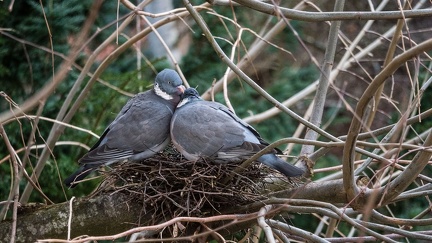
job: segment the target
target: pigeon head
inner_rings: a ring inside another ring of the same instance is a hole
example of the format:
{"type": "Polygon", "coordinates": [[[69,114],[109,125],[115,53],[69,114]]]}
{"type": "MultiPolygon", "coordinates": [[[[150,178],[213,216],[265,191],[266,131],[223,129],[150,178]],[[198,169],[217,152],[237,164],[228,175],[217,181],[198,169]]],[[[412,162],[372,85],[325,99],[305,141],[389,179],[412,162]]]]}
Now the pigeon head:
{"type": "Polygon", "coordinates": [[[178,105],[177,104],[177,108],[178,108],[190,102],[196,101],[198,100],[202,100],[198,92],[195,88],[187,88],[183,93],[181,97],[182,97],[182,99],[178,105]]]}
{"type": "Polygon", "coordinates": [[[184,91],[182,95],[182,99],[187,99],[185,98],[192,99],[201,99],[201,98],[198,92],[195,88],[188,88],[185,90],[184,91]]]}
{"type": "Polygon", "coordinates": [[[166,100],[175,100],[179,101],[180,99],[181,94],[184,92],[185,88],[182,84],[182,81],[180,77],[177,72],[171,69],[165,69],[162,71],[156,76],[154,89],[157,95],[161,97],[166,100]]]}

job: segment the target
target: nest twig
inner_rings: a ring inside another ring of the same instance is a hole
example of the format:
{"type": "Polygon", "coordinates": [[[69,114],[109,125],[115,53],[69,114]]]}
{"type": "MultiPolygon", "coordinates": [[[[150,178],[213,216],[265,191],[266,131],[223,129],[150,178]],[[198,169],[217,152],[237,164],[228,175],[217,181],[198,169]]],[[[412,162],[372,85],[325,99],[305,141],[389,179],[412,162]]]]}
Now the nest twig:
{"type": "MultiPolygon", "coordinates": [[[[97,192],[112,190],[130,193],[131,197],[137,200],[142,200],[144,213],[151,212],[156,223],[162,220],[182,216],[193,216],[202,217],[217,214],[224,208],[231,208],[237,205],[243,205],[260,200],[265,199],[266,185],[272,183],[268,178],[270,174],[274,177],[275,171],[256,163],[240,173],[236,174],[227,182],[226,178],[230,177],[239,163],[216,164],[209,160],[187,161],[176,151],[171,147],[149,159],[136,163],[126,162],[118,165],[106,173],[106,177],[97,192]]],[[[283,175],[278,175],[279,179],[286,179],[283,175]]]]}

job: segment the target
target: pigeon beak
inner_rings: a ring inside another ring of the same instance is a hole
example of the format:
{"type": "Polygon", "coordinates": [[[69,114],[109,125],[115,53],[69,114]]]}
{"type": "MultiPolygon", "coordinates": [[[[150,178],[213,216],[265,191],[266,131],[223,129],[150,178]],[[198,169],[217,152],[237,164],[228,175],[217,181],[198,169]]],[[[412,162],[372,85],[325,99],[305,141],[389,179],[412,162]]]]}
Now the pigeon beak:
{"type": "Polygon", "coordinates": [[[177,87],[177,90],[179,95],[183,94],[186,88],[184,87],[186,86],[181,85],[177,87]]]}

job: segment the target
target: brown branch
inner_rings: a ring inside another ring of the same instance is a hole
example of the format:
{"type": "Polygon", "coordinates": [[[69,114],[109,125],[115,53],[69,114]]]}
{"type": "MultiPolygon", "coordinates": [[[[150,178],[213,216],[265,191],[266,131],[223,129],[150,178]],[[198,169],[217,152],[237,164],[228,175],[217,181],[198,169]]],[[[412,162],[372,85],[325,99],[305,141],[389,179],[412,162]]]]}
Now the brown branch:
{"type": "MultiPolygon", "coordinates": [[[[249,220],[257,217],[255,212],[251,214],[243,214],[221,215],[209,217],[177,217],[167,221],[160,224],[148,226],[136,227],[126,231],[115,234],[103,236],[85,236],[78,239],[72,240],[64,240],[54,239],[40,240],[37,242],[63,242],[80,243],[92,241],[109,240],[113,240],[128,236],[133,234],[145,231],[160,231],[167,227],[180,222],[192,222],[204,224],[205,223],[210,223],[218,221],[225,221],[229,220],[236,221],[240,221],[249,220]]],[[[198,238],[210,233],[213,231],[208,231],[203,233],[191,236],[184,237],[180,237],[168,239],[148,239],[149,242],[173,240],[188,239],[198,238]]]]}
{"type": "Polygon", "coordinates": [[[337,208],[337,207],[329,203],[310,200],[298,199],[288,199],[272,198],[267,200],[249,205],[242,208],[247,208],[252,211],[261,205],[276,204],[278,205],[275,211],[280,212],[284,211],[288,212],[305,213],[310,213],[314,212],[344,221],[361,231],[387,242],[395,242],[387,237],[376,232],[364,226],[362,222],[358,222],[350,217],[346,214],[345,210],[337,208]]]}
{"type": "MultiPolygon", "coordinates": [[[[341,21],[333,21],[330,27],[325,54],[320,70],[321,71],[319,79],[318,85],[313,102],[313,106],[311,115],[309,120],[313,124],[319,127],[321,126],[322,118],[324,111],[324,106],[326,102],[327,92],[330,85],[333,81],[330,76],[331,70],[333,66],[336,50],[337,42],[339,38],[338,34],[340,29],[341,21]]],[[[307,129],[304,138],[308,140],[318,140],[318,134],[315,130],[307,129]]],[[[307,156],[313,152],[315,147],[310,145],[303,145],[300,154],[302,156],[307,156]]],[[[301,166],[306,172],[308,177],[312,176],[311,175],[310,171],[305,169],[308,167],[314,168],[315,162],[307,163],[307,161],[302,161],[301,166]]],[[[345,0],[336,0],[334,6],[334,11],[342,11],[345,4],[345,0]]]]}
{"type": "Polygon", "coordinates": [[[17,225],[17,214],[19,199],[19,184],[21,177],[21,173],[19,173],[18,167],[19,167],[15,151],[11,144],[2,124],[0,122],[0,135],[2,136],[6,146],[11,156],[12,165],[13,169],[13,182],[12,189],[10,192],[10,196],[8,200],[6,205],[2,208],[1,213],[1,218],[3,218],[3,212],[6,213],[10,203],[12,202],[10,199],[14,199],[13,200],[12,223],[10,233],[10,237],[9,242],[13,243],[16,239],[17,225]]]}
{"type": "Polygon", "coordinates": [[[400,225],[409,226],[428,226],[432,225],[432,219],[405,219],[387,216],[380,213],[375,210],[371,210],[371,217],[378,222],[387,225],[402,226],[400,225]]]}
{"type": "MultiPolygon", "coordinates": [[[[314,200],[318,201],[331,203],[333,204],[344,203],[342,204],[348,203],[345,191],[343,184],[342,179],[333,180],[320,182],[310,182],[304,185],[299,187],[280,191],[270,194],[269,197],[283,198],[302,199],[314,200]]],[[[355,179],[360,181],[360,177],[355,179]]]]}
{"type": "Polygon", "coordinates": [[[386,81],[388,77],[392,75],[400,65],[424,52],[432,49],[432,40],[428,40],[410,49],[396,57],[379,73],[364,92],[357,105],[354,116],[349,129],[343,155],[343,175],[346,192],[349,200],[352,200],[356,198],[358,194],[357,188],[354,181],[354,161],[356,142],[362,126],[362,121],[369,102],[373,97],[380,85],[386,81]]]}
{"type": "MultiPolygon", "coordinates": [[[[142,204],[121,193],[116,193],[111,195],[104,195],[94,198],[88,199],[84,198],[74,201],[73,206],[71,232],[72,237],[83,235],[105,235],[123,231],[131,228],[139,222],[144,225],[151,221],[151,215],[142,214],[142,204]]],[[[39,239],[52,238],[56,238],[67,239],[68,225],[69,201],[64,203],[41,207],[35,206],[26,206],[20,208],[19,217],[17,224],[17,229],[16,242],[34,242],[39,239]]],[[[0,223],[0,242],[6,242],[10,237],[11,222],[6,220],[0,223]]]]}
{"type": "MultiPolygon", "coordinates": [[[[397,177],[386,186],[380,188],[380,193],[384,196],[381,203],[386,204],[391,201],[399,195],[413,182],[428,163],[432,155],[432,152],[425,150],[420,150],[416,155],[406,169],[397,177]]],[[[430,131],[423,145],[425,149],[426,148],[432,146],[432,131],[430,131]]],[[[367,195],[369,195],[373,192],[371,192],[367,195]]]]}
{"type": "Polygon", "coordinates": [[[277,100],[269,94],[256,83],[251,79],[241,70],[234,64],[224,52],[216,41],[202,17],[195,9],[188,0],[182,0],[187,9],[198,25],[203,31],[205,36],[221,60],[229,66],[239,77],[271,103],[289,115],[294,119],[317,132],[330,140],[335,141],[339,140],[333,136],[325,131],[307,121],[297,114],[291,110],[284,106],[277,100]]]}
{"type": "Polygon", "coordinates": [[[297,20],[313,22],[317,22],[341,20],[383,20],[409,18],[417,18],[428,17],[432,16],[432,9],[428,8],[427,9],[415,10],[393,11],[365,12],[357,11],[335,12],[314,12],[300,11],[283,7],[277,6],[277,8],[281,10],[276,10],[276,6],[272,4],[268,4],[261,1],[251,0],[234,0],[234,2],[238,3],[243,6],[250,8],[254,10],[268,14],[277,16],[280,12],[285,17],[290,19],[297,20]]]}
{"type": "MultiPolygon", "coordinates": [[[[58,77],[58,83],[50,89],[47,89],[50,91],[44,97],[48,97],[54,90],[59,83],[66,78],[66,76],[78,55],[88,42],[86,37],[87,37],[98,15],[98,12],[103,2],[102,0],[98,0],[100,1],[95,1],[91,7],[91,12],[90,10],[89,16],[86,20],[81,31],[77,37],[77,41],[73,43],[70,54],[65,60],[59,68],[60,72],[64,76],[58,77]]],[[[51,149],[55,143],[55,141],[48,141],[48,146],[43,150],[42,154],[37,163],[32,174],[32,180],[37,181],[42,170],[45,165],[47,157],[51,154],[51,149]]],[[[33,187],[29,182],[23,192],[20,201],[22,203],[26,203],[28,200],[33,189],[33,187]]],[[[23,113],[27,111],[27,109],[20,108],[23,113]]],[[[53,132],[51,132],[48,140],[50,140],[53,132]]],[[[57,115],[60,119],[61,112],[57,115]]],[[[60,137],[60,132],[56,135],[60,137]]],[[[54,124],[54,128],[58,127],[54,124]]],[[[53,80],[57,80],[54,77],[53,80]]]]}
{"type": "MultiPolygon", "coordinates": [[[[10,119],[17,115],[21,114],[30,110],[39,104],[39,100],[43,100],[51,94],[52,94],[58,85],[64,80],[71,69],[70,68],[73,64],[81,51],[86,40],[85,35],[86,37],[93,26],[93,23],[96,16],[92,16],[95,18],[88,18],[83,27],[79,35],[74,43],[68,56],[58,68],[56,74],[52,77],[51,81],[47,82],[44,87],[31,97],[26,100],[23,104],[21,104],[19,109],[16,109],[11,112],[7,112],[0,114],[0,122],[10,119]]],[[[98,1],[94,4],[104,2],[102,1],[98,1]]]]}

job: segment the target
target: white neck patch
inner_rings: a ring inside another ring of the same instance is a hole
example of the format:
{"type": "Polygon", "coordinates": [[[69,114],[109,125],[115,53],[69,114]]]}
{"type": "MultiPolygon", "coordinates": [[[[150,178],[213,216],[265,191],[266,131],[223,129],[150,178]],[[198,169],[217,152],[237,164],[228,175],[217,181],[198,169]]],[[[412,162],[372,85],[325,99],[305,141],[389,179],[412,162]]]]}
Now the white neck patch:
{"type": "Polygon", "coordinates": [[[159,85],[155,84],[154,87],[155,93],[159,96],[166,100],[169,100],[174,99],[172,98],[174,97],[169,94],[163,91],[159,88],[159,85]]]}
{"type": "Polygon", "coordinates": [[[190,99],[188,98],[184,98],[186,99],[182,99],[181,101],[177,106],[177,108],[179,108],[186,104],[188,102],[189,102],[190,99]]]}

